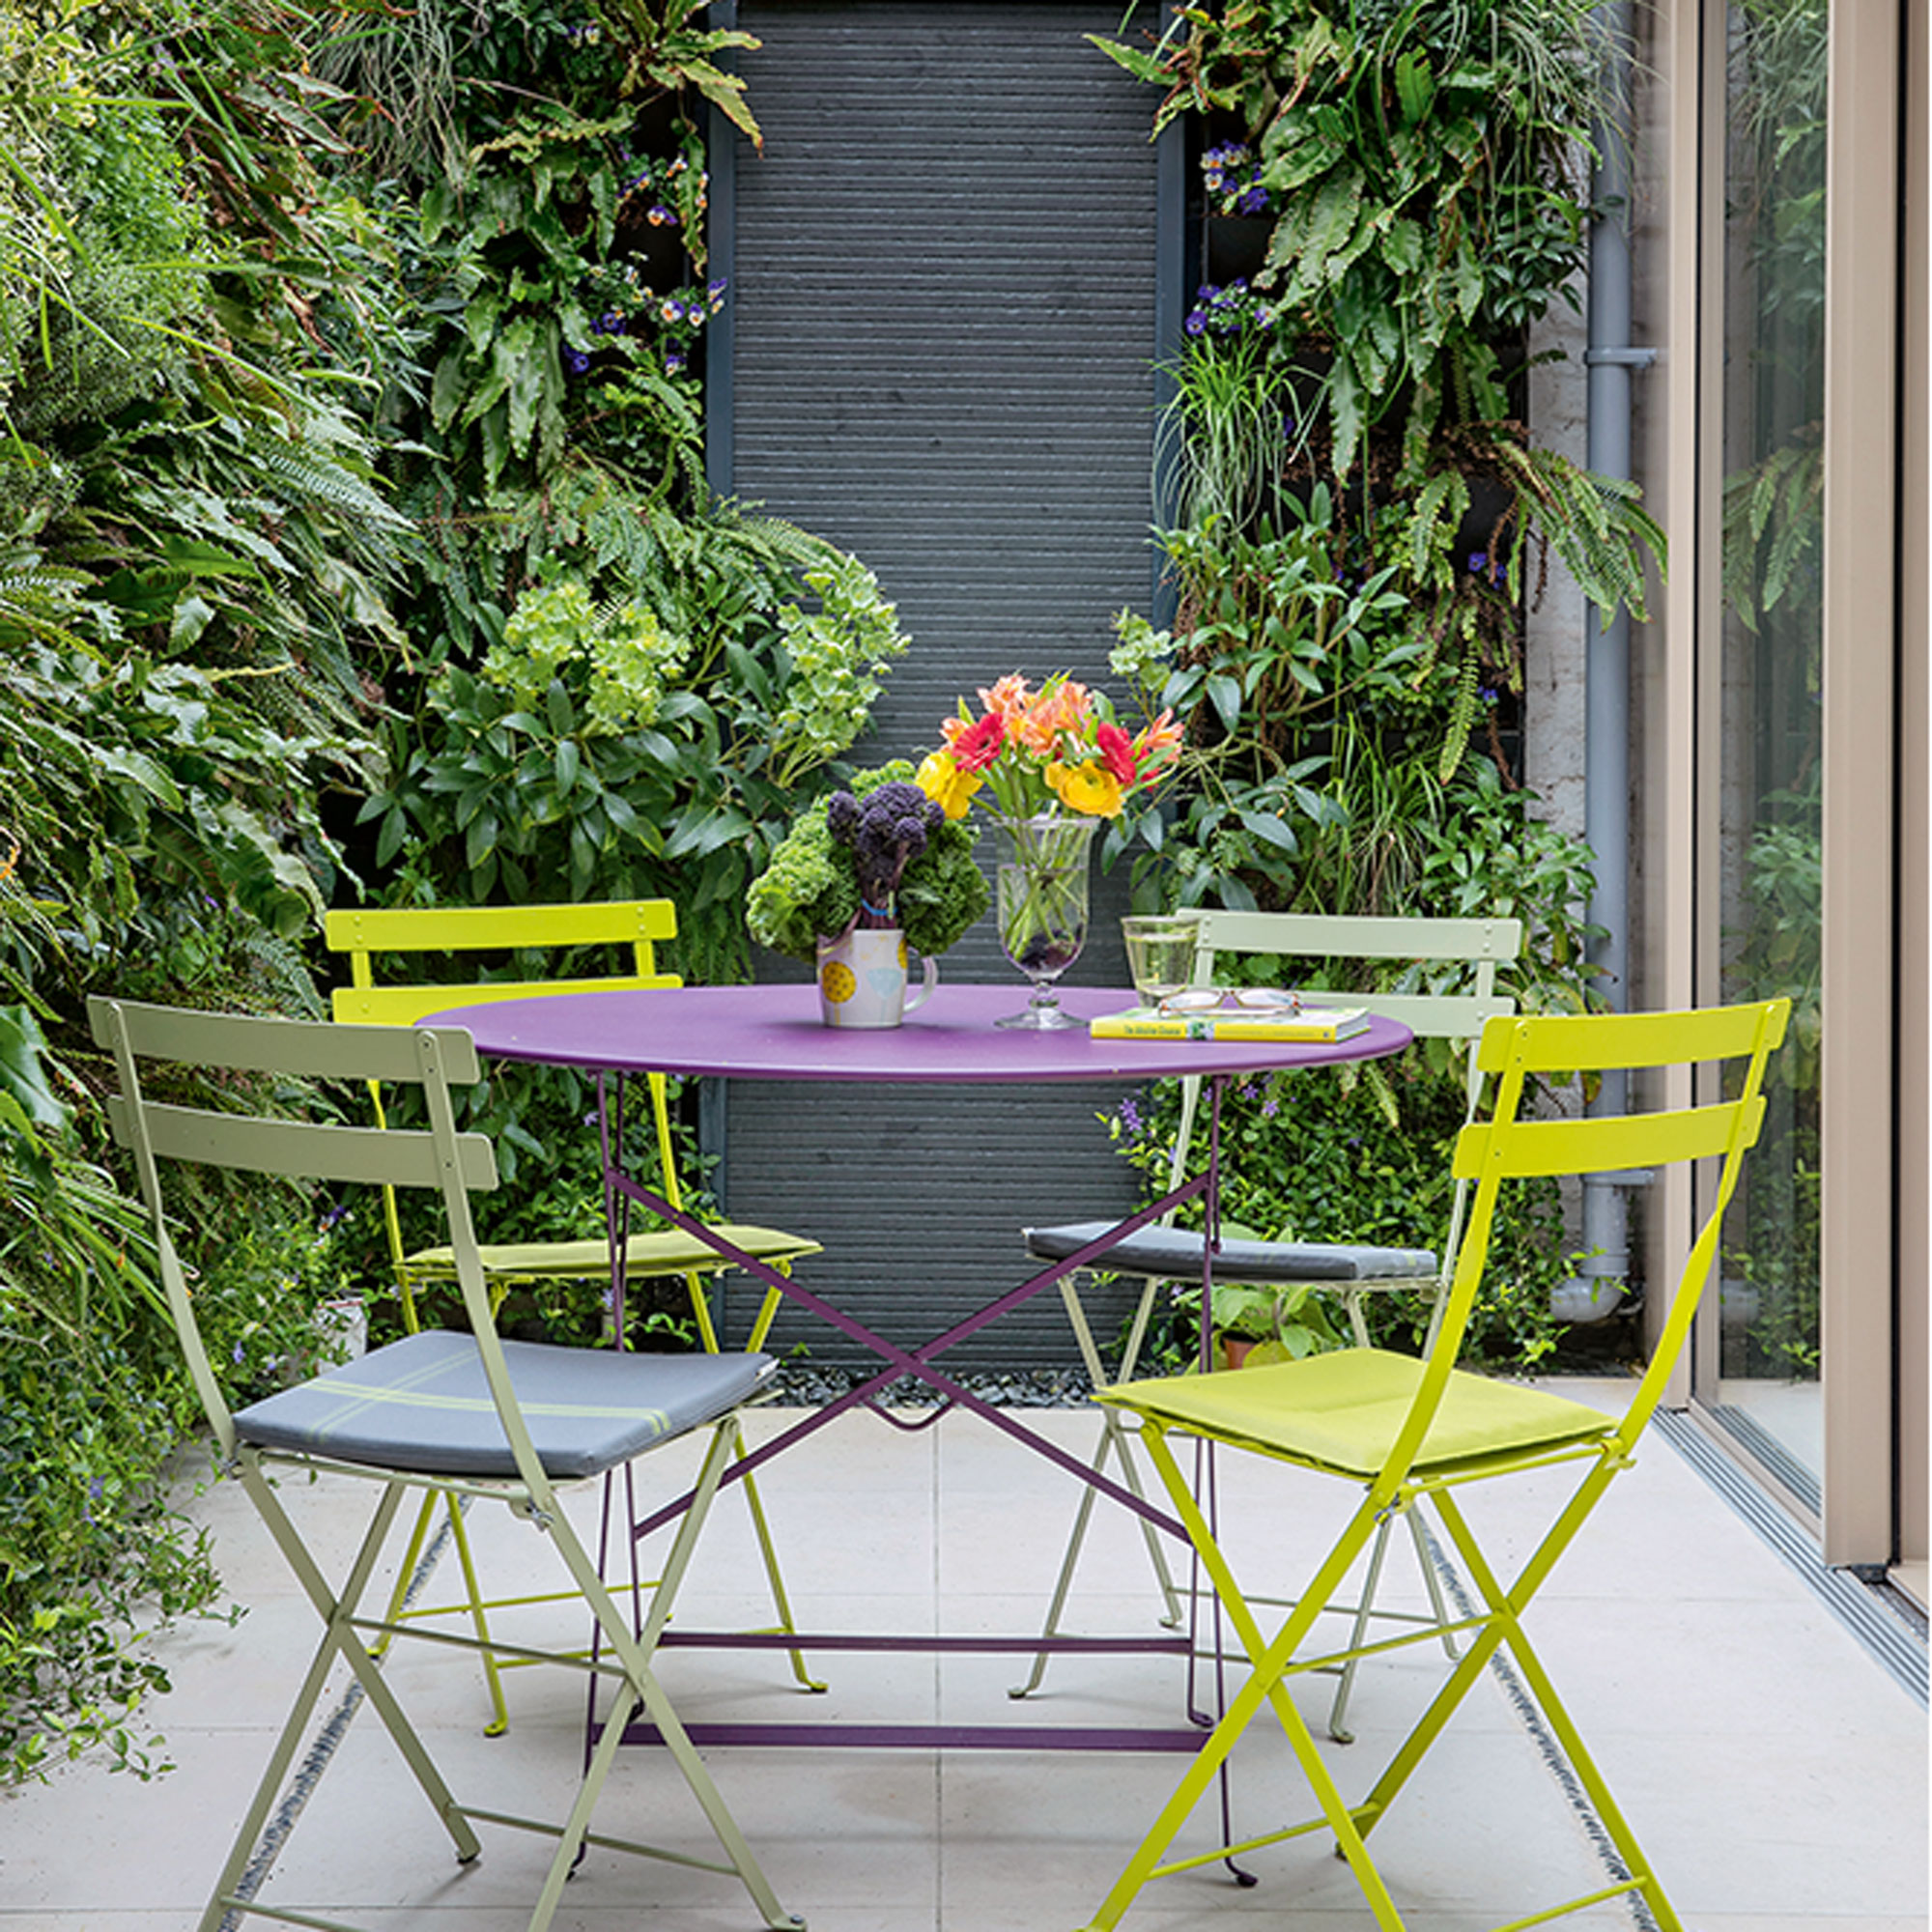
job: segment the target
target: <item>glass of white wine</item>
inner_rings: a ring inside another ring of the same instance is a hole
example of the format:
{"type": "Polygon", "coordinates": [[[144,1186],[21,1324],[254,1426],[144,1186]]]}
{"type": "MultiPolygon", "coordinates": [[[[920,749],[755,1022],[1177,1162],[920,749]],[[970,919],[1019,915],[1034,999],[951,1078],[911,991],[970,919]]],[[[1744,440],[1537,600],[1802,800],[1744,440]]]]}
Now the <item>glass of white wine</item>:
{"type": "Polygon", "coordinates": [[[1165,915],[1129,916],[1122,922],[1128,967],[1141,1005],[1154,1009],[1188,985],[1192,980],[1200,922],[1198,914],[1180,913],[1165,915]]]}

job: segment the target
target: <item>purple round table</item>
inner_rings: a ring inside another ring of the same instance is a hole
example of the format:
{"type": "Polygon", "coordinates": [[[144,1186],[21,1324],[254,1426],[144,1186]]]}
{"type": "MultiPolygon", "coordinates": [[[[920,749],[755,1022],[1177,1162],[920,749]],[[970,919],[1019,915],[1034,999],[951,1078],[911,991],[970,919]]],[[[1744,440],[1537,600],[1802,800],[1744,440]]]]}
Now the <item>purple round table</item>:
{"type": "MultiPolygon", "coordinates": [[[[902,1377],[927,1383],[948,1406],[964,1406],[1170,1534],[1185,1535],[1178,1520],[976,1395],[934,1364],[940,1353],[1078,1267],[1100,1264],[1106,1247],[1187,1200],[1204,1197],[1208,1228],[1215,1226],[1219,1091],[1227,1077],[1384,1057],[1403,1050],[1413,1037],[1403,1024],[1375,1016],[1366,1031],[1339,1042],[1093,1039],[1083,1026],[1046,1032],[996,1027],[1026,999],[1017,985],[943,984],[896,1029],[840,1030],[823,1025],[815,983],[570,993],[469,1006],[432,1015],[420,1024],[465,1028],[486,1057],[575,1067],[597,1073],[609,1196],[641,1204],[871,1350],[885,1365],[878,1375],[744,1457],[723,1479],[736,1481],[861,1402],[895,1421],[878,1398],[902,1377]],[[605,1076],[616,1076],[620,1123],[623,1079],[639,1072],[816,1082],[962,1084],[1128,1083],[1196,1074],[1209,1077],[1213,1094],[1206,1169],[1067,1259],[1055,1263],[915,1350],[888,1341],[803,1284],[759,1263],[620,1171],[613,1154],[605,1076]]],[[[1191,1724],[1170,1729],[1067,1726],[725,1723],[687,1727],[697,1744],[1163,1750],[1194,1751],[1205,1733],[1191,1724]]],[[[1036,1653],[1042,1649],[1193,1653],[1191,1637],[978,1636],[711,1634],[668,1630],[664,1643],[832,1651],[891,1650],[1036,1653]]],[[[1062,988],[1062,1006],[1082,1022],[1133,1005],[1127,989],[1062,988]]],[[[637,1540],[679,1514],[690,1499],[684,1496],[632,1525],[637,1540]]],[[[620,1214],[612,1212],[614,1280],[621,1287],[620,1214]]],[[[650,1726],[632,1724],[626,1741],[655,1742],[650,1726]]]]}
{"type": "MultiPolygon", "coordinates": [[[[1402,1024],[1376,1016],[1367,1031],[1337,1043],[1093,1039],[1083,1027],[1047,1032],[997,1028],[994,1021],[1023,1006],[1026,990],[1011,985],[944,984],[896,1029],[842,1030],[823,1026],[814,984],[595,992],[479,1005],[439,1013],[430,1024],[463,1026],[486,1056],[623,1074],[641,1071],[774,1080],[933,1083],[1134,1082],[1191,1074],[1232,1075],[1385,1057],[1406,1047],[1412,1036],[1402,1024]]],[[[1126,989],[1062,988],[1064,1009],[1082,1021],[1130,1007],[1135,997],[1126,989]]]]}

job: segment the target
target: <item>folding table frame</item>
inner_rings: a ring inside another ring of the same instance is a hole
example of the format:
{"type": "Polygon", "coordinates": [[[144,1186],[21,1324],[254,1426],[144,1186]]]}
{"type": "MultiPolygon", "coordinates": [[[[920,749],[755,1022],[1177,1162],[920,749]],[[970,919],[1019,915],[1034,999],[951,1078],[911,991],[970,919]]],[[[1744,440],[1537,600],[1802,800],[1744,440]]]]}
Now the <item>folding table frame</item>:
{"type": "MultiPolygon", "coordinates": [[[[859,1405],[867,1406],[900,1427],[928,1428],[948,1406],[968,1409],[1168,1535],[1185,1536],[1180,1520],[980,1398],[938,1364],[947,1350],[1099,1257],[1110,1243],[1197,1198],[1214,1231],[1220,1083],[1236,1075],[1389,1055],[1408,1044],[1409,1033],[1401,1023],[1378,1019],[1367,1033],[1339,1043],[1182,1042],[1183,1066],[1171,1041],[1091,1040],[1083,1029],[1048,1035],[995,1031],[991,1022],[1012,1003],[1008,987],[945,985],[901,1029],[861,1034],[822,1026],[813,986],[688,988],[677,992],[589,995],[453,1010],[441,1022],[469,1027],[485,1056],[572,1065],[597,1072],[606,1122],[620,1103],[623,1078],[648,1071],[809,1081],[1026,1085],[1051,1079],[1132,1085],[1192,1069],[1210,1081],[1207,1162],[1201,1171],[1071,1256],[1051,1264],[916,1349],[894,1343],[795,1278],[779,1274],[611,1164],[606,1179],[614,1196],[656,1212],[871,1352],[883,1363],[877,1374],[733,1463],[722,1481],[740,1481],[859,1405]],[[880,1398],[908,1377],[936,1391],[942,1406],[915,1424],[887,1414],[880,1398]]],[[[931,1724],[699,1723],[690,1733],[700,1744],[1195,1751],[1202,1725],[1169,1728],[931,1724]]],[[[668,1630],[664,1643],[724,1648],[797,1646],[813,1655],[857,1651],[1037,1655],[1042,1638],[796,1633],[782,1637],[668,1630]]],[[[1184,1634],[1141,1637],[1053,1636],[1046,1646],[1070,1652],[1194,1654],[1193,1638],[1184,1634]]],[[[1132,1004],[1127,991],[1065,990],[1063,1003],[1081,1019],[1132,1004]]],[[[639,1538],[674,1519],[682,1498],[639,1520],[639,1538]]],[[[653,1729],[636,1725],[627,1735],[649,1742],[653,1729]]]]}

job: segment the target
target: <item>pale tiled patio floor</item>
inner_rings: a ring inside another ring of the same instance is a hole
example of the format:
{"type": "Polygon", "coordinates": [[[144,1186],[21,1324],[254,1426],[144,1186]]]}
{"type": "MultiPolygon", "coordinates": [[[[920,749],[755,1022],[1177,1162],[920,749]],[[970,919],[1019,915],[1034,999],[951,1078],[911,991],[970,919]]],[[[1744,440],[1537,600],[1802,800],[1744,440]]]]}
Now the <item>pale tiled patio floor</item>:
{"type": "MultiPolygon", "coordinates": [[[[1706,1932],[1901,1932],[1926,1924],[1926,1719],[1919,1705],[1670,1444],[1654,1437],[1546,1590],[1529,1626],[1689,1926],[1706,1932]]],[[[710,1762],[784,1903],[820,1932],[1068,1932],[1083,1925],[1179,1774],[1179,1758],[1028,1752],[1021,1738],[1010,1752],[714,1749],[710,1762]]],[[[156,1713],[180,1769],[151,1785],[86,1764],[0,1801],[0,1932],[169,1932],[192,1924],[313,1639],[313,1623],[240,1492],[224,1484],[201,1499],[242,1623],[193,1622],[157,1644],[178,1688],[156,1713]]],[[[805,1628],[1024,1633],[1037,1622],[1073,1502],[1067,1479],[970,1416],[911,1435],[856,1414],[768,1470],[764,1491],[805,1628]]],[[[1385,1873],[1417,1932],[1474,1932],[1605,1882],[1589,1831],[1498,1683],[1486,1679],[1376,1839],[1385,1873]]],[[[391,1932],[507,1932],[522,1924],[546,1855],[538,1840],[485,1829],[485,1856],[462,1871],[366,1709],[350,1724],[265,1895],[391,1932]]],[[[1167,1658],[1060,1659],[1037,1700],[1010,1702],[1014,1660],[828,1657],[826,1697],[797,1693],[775,1657],[684,1651],[666,1656],[663,1674],[686,1718],[1167,1723],[1178,1712],[1178,1661],[1167,1658]]],[[[579,1747],[580,1686],[544,1672],[511,1674],[512,1734],[485,1740],[480,1677],[471,1659],[414,1646],[392,1662],[392,1679],[464,1798],[554,1814],[566,1802],[579,1747]]],[[[1260,1886],[1238,1890],[1216,1868],[1151,1886],[1124,1921],[1127,1932],[1272,1924],[1337,1932],[1373,1924],[1346,1870],[1317,1836],[1253,1856],[1260,1886]]],[[[555,1921],[566,1932],[752,1932],[759,1918],[734,1882],[592,1851],[555,1921]]],[[[1293,1483],[1247,1458],[1228,1458],[1222,1504],[1250,1587],[1286,1586],[1343,1499],[1339,1486],[1293,1483]]],[[[1077,1590],[1076,1629],[1151,1632],[1156,1605],[1137,1534],[1105,1509],[1077,1590]]],[[[661,1754],[624,1751],[598,1818],[604,1829],[707,1851],[704,1828],[661,1754]]],[[[1359,1742],[1332,1753],[1364,1786],[1439,1670],[1439,1654],[1421,1648],[1363,1669],[1353,1713],[1359,1742]]],[[[744,1509],[727,1495],[715,1516],[679,1616],[686,1626],[758,1618],[744,1509]]],[[[1256,1725],[1236,1757],[1236,1828],[1255,1832],[1303,1813],[1279,1734],[1256,1725]]],[[[1472,1499],[1471,1515],[1505,1559],[1542,1523],[1539,1477],[1472,1499]]],[[[470,1515],[485,1577],[503,1591],[540,1547],[530,1530],[480,1507],[470,1515]]],[[[324,1513],[326,1548],[346,1548],[366,1491],[292,1490],[291,1506],[324,1513]]],[[[1025,1410],[1023,1420],[1073,1447],[1094,1437],[1092,1412],[1025,1410]]],[[[656,1494],[691,1461],[680,1444],[639,1466],[656,1494]]],[[[1596,1932],[1635,1923],[1628,1907],[1608,1906],[1565,1921],[1596,1932]]],[[[1624,1385],[1575,1381],[1568,1391],[1614,1407],[1624,1385]]]]}

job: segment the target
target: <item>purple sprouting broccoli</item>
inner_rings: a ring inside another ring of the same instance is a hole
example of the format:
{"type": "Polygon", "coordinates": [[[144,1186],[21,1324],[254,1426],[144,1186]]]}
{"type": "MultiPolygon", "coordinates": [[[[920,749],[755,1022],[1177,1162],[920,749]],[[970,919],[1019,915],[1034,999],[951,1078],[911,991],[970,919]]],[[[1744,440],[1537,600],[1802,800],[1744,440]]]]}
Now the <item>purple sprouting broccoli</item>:
{"type": "Polygon", "coordinates": [[[875,789],[861,802],[849,792],[833,793],[827,804],[827,827],[836,840],[852,847],[861,905],[857,923],[864,928],[885,928],[897,923],[893,900],[907,864],[924,851],[929,836],[945,822],[941,807],[916,784],[893,781],[875,789]]]}

